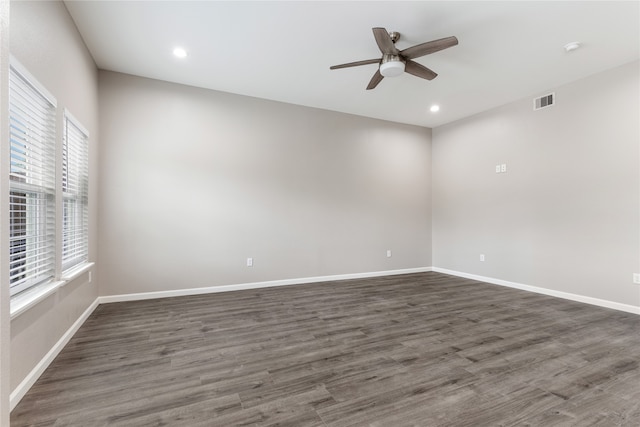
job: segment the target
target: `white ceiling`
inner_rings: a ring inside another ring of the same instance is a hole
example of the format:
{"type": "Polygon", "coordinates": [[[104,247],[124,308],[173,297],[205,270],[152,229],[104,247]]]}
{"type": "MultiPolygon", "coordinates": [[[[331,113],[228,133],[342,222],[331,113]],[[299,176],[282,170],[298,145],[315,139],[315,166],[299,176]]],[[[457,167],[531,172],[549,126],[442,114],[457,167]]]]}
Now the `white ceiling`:
{"type": "Polygon", "coordinates": [[[557,86],[640,58],[640,2],[636,1],[454,2],[380,2],[358,1],[349,2],[133,1],[66,1],[66,5],[99,68],[222,91],[422,126],[435,127],[519,99],[543,94],[557,86]],[[370,28],[378,26],[401,33],[398,49],[443,37],[457,36],[459,45],[416,60],[440,75],[430,82],[407,74],[394,78],[386,78],[372,92],[364,89],[377,68],[376,64],[330,71],[329,65],[381,57],[370,28]],[[186,49],[190,55],[182,61],[172,56],[172,48],[179,45],[186,49]],[[562,46],[575,40],[583,47],[567,54],[562,46]],[[442,106],[439,113],[430,113],[428,109],[434,102],[442,106]]]}

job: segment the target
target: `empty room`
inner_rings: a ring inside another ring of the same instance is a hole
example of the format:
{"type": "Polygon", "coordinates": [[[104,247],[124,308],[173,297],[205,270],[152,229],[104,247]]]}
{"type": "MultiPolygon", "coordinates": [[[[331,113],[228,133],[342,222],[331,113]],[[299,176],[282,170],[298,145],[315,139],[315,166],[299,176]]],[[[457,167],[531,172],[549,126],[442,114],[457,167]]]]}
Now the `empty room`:
{"type": "Polygon", "coordinates": [[[0,0],[0,237],[0,426],[640,426],[640,1],[419,1],[42,1],[0,0]]]}

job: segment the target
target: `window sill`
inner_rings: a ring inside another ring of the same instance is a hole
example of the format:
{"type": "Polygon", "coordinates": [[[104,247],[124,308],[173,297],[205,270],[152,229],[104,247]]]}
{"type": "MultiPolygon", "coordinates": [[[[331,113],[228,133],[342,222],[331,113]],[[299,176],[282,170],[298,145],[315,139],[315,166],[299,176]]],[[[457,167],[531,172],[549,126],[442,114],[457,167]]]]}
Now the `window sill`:
{"type": "Polygon", "coordinates": [[[74,267],[62,273],[62,280],[65,284],[75,279],[79,276],[90,270],[94,266],[95,262],[90,262],[86,263],[83,263],[78,266],[74,266],[74,267]]]}
{"type": "Polygon", "coordinates": [[[92,262],[85,263],[78,267],[65,272],[61,280],[57,281],[53,281],[23,292],[11,298],[10,305],[10,319],[14,319],[56,292],[67,284],[92,268],[95,264],[92,262]]]}

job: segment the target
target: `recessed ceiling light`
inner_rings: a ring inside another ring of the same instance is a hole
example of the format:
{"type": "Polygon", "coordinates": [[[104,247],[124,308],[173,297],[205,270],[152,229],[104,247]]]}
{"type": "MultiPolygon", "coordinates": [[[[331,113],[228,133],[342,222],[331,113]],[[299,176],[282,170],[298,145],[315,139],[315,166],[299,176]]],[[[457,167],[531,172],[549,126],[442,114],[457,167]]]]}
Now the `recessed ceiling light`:
{"type": "Polygon", "coordinates": [[[567,53],[573,51],[577,49],[581,46],[579,42],[570,42],[564,46],[564,48],[567,53]]]}
{"type": "Polygon", "coordinates": [[[433,105],[430,107],[430,111],[434,113],[439,111],[440,109],[441,108],[437,105],[433,105]]]}
{"type": "Polygon", "coordinates": [[[186,50],[180,47],[176,47],[175,49],[174,47],[173,53],[176,57],[180,58],[184,58],[188,55],[187,54],[186,50]]]}

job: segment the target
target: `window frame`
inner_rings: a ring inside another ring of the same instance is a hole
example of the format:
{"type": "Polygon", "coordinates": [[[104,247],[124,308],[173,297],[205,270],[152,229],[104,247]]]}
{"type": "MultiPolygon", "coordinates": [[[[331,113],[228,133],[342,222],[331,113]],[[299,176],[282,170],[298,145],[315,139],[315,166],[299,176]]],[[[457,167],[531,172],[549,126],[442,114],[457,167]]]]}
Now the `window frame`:
{"type": "Polygon", "coordinates": [[[56,280],[57,263],[56,232],[56,194],[57,104],[56,100],[15,58],[11,57],[9,67],[9,163],[9,241],[10,253],[8,270],[9,274],[9,293],[11,297],[38,286],[56,280]],[[16,214],[20,221],[14,222],[16,214]],[[20,252],[24,255],[16,257],[20,252]]]}
{"type": "Polygon", "coordinates": [[[63,116],[63,127],[61,173],[60,181],[62,201],[61,202],[62,210],[60,222],[62,223],[61,234],[61,249],[60,258],[62,275],[89,261],[89,131],[65,108],[63,116]],[[77,133],[70,135],[70,130],[77,133]]]}
{"type": "Polygon", "coordinates": [[[85,279],[91,282],[91,273],[95,263],[89,261],[89,131],[67,110],[59,107],[55,98],[15,57],[10,56],[9,71],[8,123],[9,127],[8,167],[6,171],[9,183],[6,195],[10,214],[4,219],[9,223],[7,244],[9,255],[2,270],[7,271],[10,302],[10,315],[12,319],[18,316],[68,283],[89,272],[85,279]],[[62,183],[71,176],[62,169],[71,166],[64,158],[68,140],[67,129],[68,124],[82,135],[80,177],[74,191],[69,191],[68,183],[62,183]],[[65,206],[74,206],[73,214],[80,223],[81,249],[79,255],[66,260],[63,265],[65,221],[65,206]],[[36,243],[34,235],[46,243],[46,269],[39,275],[39,265],[30,265],[28,250],[36,243]],[[46,129],[40,132],[25,133],[29,128],[38,129],[37,118],[45,117],[46,129]],[[39,144],[34,152],[30,152],[32,142],[39,144]],[[33,109],[29,109],[28,101],[34,99],[33,109]],[[40,169],[46,163],[46,178],[40,169]],[[27,279],[20,281],[26,271],[27,279]],[[26,102],[25,107],[21,108],[21,102],[26,102]],[[28,277],[29,272],[37,273],[28,277]],[[36,118],[30,118],[32,112],[36,118]]]}

